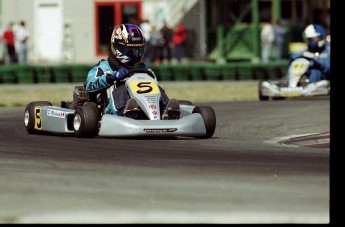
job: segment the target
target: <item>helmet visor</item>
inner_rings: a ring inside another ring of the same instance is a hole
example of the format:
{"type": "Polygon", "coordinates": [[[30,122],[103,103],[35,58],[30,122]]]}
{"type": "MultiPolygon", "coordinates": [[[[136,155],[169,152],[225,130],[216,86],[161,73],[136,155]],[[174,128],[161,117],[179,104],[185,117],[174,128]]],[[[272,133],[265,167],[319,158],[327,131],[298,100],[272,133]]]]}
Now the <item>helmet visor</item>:
{"type": "Polygon", "coordinates": [[[310,42],[316,43],[316,42],[320,41],[320,38],[319,37],[315,37],[313,38],[307,38],[307,41],[310,42]]]}
{"type": "Polygon", "coordinates": [[[140,46],[130,47],[123,45],[118,45],[115,47],[119,50],[118,51],[127,56],[133,59],[141,58],[144,54],[144,45],[140,46]]]}

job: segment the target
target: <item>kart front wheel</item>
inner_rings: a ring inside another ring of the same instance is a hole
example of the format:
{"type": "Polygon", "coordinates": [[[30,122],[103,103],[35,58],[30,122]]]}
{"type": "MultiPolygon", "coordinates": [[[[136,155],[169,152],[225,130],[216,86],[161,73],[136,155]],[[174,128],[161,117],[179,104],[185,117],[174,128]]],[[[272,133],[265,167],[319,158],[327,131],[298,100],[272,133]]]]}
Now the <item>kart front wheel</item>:
{"type": "Polygon", "coordinates": [[[263,96],[262,87],[262,83],[265,81],[260,81],[258,87],[258,91],[259,95],[258,93],[259,99],[261,101],[265,101],[269,100],[269,97],[264,95],[263,96]]]}
{"type": "Polygon", "coordinates": [[[94,137],[98,134],[99,130],[99,117],[97,105],[94,103],[89,103],[83,106],[79,106],[76,110],[73,117],[73,126],[74,132],[77,137],[89,138],[94,137]]]}
{"type": "Polygon", "coordinates": [[[42,106],[52,106],[52,103],[48,101],[33,101],[35,102],[30,102],[26,107],[24,113],[24,125],[26,129],[26,130],[29,134],[33,134],[41,132],[42,127],[42,123],[40,115],[40,108],[36,108],[42,106]]]}
{"type": "Polygon", "coordinates": [[[284,100],[286,98],[284,97],[273,97],[272,100],[284,100]]]}
{"type": "Polygon", "coordinates": [[[192,113],[197,113],[201,114],[202,118],[203,118],[206,130],[206,135],[202,136],[199,137],[202,138],[208,138],[212,137],[215,131],[216,125],[216,116],[214,110],[209,106],[197,106],[193,109],[192,113]]]}

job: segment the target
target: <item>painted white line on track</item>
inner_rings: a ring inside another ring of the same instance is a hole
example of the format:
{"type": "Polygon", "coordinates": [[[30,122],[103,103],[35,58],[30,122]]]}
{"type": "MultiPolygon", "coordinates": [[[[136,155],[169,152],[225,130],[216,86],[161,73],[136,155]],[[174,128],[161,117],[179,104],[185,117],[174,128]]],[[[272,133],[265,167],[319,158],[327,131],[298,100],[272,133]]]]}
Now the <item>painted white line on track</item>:
{"type": "Polygon", "coordinates": [[[213,213],[208,211],[195,212],[185,211],[142,211],[138,212],[134,211],[111,211],[87,211],[59,212],[43,214],[34,214],[18,217],[16,223],[66,223],[104,223],[102,224],[111,223],[207,223],[234,223],[287,223],[329,223],[329,217],[327,214],[314,212],[308,213],[289,212],[287,213],[275,211],[271,212],[245,212],[241,211],[228,213],[220,212],[213,213]]]}

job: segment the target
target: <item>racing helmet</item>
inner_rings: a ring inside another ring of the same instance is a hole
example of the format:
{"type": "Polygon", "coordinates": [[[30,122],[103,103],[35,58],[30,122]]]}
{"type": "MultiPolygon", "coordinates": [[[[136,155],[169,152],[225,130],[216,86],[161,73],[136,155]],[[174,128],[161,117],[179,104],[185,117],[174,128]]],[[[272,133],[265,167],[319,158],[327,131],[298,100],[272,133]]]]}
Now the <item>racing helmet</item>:
{"type": "Polygon", "coordinates": [[[323,50],[325,46],[326,41],[325,38],[325,32],[324,28],[320,25],[316,24],[311,24],[307,26],[304,31],[303,36],[307,44],[309,52],[319,52],[323,50]]]}
{"type": "Polygon", "coordinates": [[[144,55],[145,43],[145,39],[142,30],[137,26],[133,24],[125,23],[115,27],[112,33],[111,40],[111,51],[115,58],[125,66],[130,68],[134,68],[138,66],[142,61],[144,55]]]}

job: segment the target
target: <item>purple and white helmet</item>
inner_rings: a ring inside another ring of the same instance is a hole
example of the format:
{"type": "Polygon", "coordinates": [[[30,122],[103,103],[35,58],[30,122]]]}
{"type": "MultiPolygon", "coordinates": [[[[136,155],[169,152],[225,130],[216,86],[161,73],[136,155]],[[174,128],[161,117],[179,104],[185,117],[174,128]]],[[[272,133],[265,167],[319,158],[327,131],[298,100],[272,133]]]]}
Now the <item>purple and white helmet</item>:
{"type": "Polygon", "coordinates": [[[111,50],[116,59],[124,65],[130,68],[137,67],[142,61],[144,55],[145,43],[145,39],[142,30],[137,26],[133,24],[126,23],[115,27],[112,34],[111,39],[111,50]]]}

